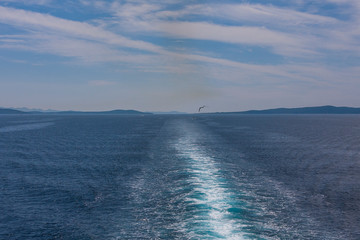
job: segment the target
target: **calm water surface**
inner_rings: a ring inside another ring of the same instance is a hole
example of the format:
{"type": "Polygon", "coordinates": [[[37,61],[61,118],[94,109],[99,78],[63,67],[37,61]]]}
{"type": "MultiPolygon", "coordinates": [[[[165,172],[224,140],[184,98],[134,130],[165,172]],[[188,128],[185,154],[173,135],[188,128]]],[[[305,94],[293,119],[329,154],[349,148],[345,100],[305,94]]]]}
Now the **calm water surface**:
{"type": "Polygon", "coordinates": [[[0,122],[0,239],[335,239],[360,239],[360,116],[346,115],[277,115],[241,116],[231,115],[75,116],[38,115],[20,116],[2,115],[0,122]]]}

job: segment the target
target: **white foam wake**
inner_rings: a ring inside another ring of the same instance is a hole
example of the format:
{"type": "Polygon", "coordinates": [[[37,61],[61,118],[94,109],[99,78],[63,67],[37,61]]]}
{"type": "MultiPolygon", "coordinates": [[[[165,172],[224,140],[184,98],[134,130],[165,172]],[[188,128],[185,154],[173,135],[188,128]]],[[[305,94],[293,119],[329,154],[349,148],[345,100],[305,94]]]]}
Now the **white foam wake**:
{"type": "Polygon", "coordinates": [[[231,203],[233,197],[226,184],[226,180],[222,178],[222,174],[213,158],[207,154],[201,146],[197,142],[197,135],[188,132],[181,137],[175,145],[177,151],[180,156],[188,161],[188,166],[186,170],[190,176],[186,183],[192,187],[192,191],[185,200],[192,207],[193,215],[186,220],[190,223],[192,229],[185,229],[191,232],[197,237],[228,239],[245,239],[244,234],[241,230],[242,226],[240,222],[236,219],[231,219],[229,209],[232,208],[231,203]],[[194,208],[199,209],[194,211],[194,208]]]}

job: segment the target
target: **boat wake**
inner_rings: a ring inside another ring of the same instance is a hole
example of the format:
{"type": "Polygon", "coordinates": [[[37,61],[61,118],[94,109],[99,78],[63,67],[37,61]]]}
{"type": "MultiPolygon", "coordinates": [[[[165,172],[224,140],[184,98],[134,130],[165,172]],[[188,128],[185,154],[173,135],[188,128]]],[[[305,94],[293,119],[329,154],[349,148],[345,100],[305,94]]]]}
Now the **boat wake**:
{"type": "Polygon", "coordinates": [[[206,153],[205,149],[199,143],[201,136],[193,127],[185,123],[181,123],[186,125],[181,130],[181,136],[175,141],[173,145],[177,152],[178,157],[186,161],[186,166],[185,170],[189,177],[185,182],[185,186],[191,189],[185,198],[186,203],[190,214],[187,214],[188,219],[185,219],[184,230],[191,233],[191,237],[235,239],[245,239],[245,234],[241,230],[245,225],[231,215],[235,212],[239,213],[243,210],[233,205],[235,197],[228,185],[226,180],[214,159],[206,153]]]}

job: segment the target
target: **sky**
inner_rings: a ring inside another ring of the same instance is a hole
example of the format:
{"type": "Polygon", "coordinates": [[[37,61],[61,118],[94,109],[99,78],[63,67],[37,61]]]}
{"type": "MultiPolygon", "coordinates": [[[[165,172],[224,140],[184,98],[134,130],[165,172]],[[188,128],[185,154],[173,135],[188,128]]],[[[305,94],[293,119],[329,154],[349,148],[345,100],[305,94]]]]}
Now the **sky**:
{"type": "Polygon", "coordinates": [[[232,111],[286,107],[295,107],[329,105],[360,107],[360,0],[240,0],[236,1],[168,0],[0,0],[0,106],[66,110],[87,110],[134,109],[142,111],[175,111],[196,112],[199,106],[206,105],[207,112],[232,111]]]}

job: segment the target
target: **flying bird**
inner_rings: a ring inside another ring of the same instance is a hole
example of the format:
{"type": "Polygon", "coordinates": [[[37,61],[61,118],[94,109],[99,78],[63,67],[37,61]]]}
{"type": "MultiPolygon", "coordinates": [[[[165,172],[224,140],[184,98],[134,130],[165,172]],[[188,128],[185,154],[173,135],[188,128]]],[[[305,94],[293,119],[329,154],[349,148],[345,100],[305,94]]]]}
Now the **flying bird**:
{"type": "Polygon", "coordinates": [[[204,106],[199,107],[198,112],[202,111],[200,110],[204,108],[205,108],[205,104],[204,106]]]}

